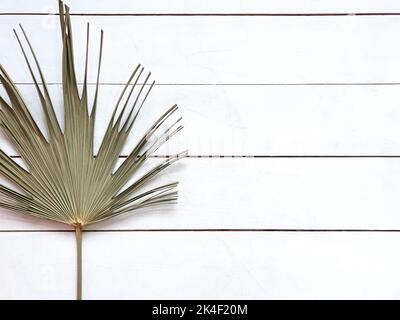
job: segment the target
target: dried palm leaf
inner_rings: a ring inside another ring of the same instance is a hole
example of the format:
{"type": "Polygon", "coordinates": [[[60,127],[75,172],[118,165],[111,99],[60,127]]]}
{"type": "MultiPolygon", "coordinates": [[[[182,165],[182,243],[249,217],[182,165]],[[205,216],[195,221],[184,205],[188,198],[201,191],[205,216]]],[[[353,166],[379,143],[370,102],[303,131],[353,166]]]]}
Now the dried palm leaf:
{"type": "Polygon", "coordinates": [[[167,126],[167,120],[176,113],[177,105],[172,106],[150,127],[120,166],[116,166],[120,153],[147,98],[155,83],[149,82],[150,72],[144,79],[143,83],[138,85],[144,70],[140,65],[135,68],[124,87],[115,107],[97,154],[94,154],[94,131],[96,115],[103,41],[103,31],[101,35],[95,92],[91,109],[88,101],[87,76],[89,49],[89,23],[87,29],[86,59],[82,92],[80,94],[76,78],[74,63],[71,21],[68,7],[59,0],[59,10],[63,45],[62,58],[62,79],[64,118],[64,128],[62,129],[54,109],[43,74],[31,44],[22,26],[20,35],[14,30],[35,86],[45,117],[47,136],[39,128],[16,86],[4,68],[0,65],[0,80],[8,97],[8,102],[0,96],[0,124],[3,132],[19,153],[26,166],[20,165],[0,149],[0,173],[17,186],[18,191],[0,184],[0,207],[16,211],[28,215],[60,222],[75,227],[77,246],[77,300],[82,298],[82,228],[140,208],[175,202],[177,198],[177,181],[154,188],[143,190],[155,176],[181,158],[185,156],[187,152],[182,152],[154,166],[134,182],[129,184],[131,178],[157,149],[183,128],[178,118],[172,125],[167,126]]]}

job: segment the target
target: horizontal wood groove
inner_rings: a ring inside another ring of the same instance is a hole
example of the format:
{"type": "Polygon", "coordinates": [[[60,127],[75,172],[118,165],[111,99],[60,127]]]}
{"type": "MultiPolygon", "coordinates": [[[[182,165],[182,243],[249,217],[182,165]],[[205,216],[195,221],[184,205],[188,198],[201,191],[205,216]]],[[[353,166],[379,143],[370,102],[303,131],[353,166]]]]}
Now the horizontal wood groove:
{"type": "MultiPolygon", "coordinates": [[[[319,17],[324,16],[328,17],[347,16],[400,16],[400,12],[360,12],[348,13],[344,12],[330,13],[263,13],[241,13],[233,12],[231,13],[70,13],[71,16],[102,16],[106,17],[110,16],[125,17],[123,16],[150,17],[156,16],[159,17],[186,17],[197,16],[201,17],[205,16],[234,17],[309,17],[319,17]]],[[[1,12],[0,16],[56,16],[60,13],[50,12],[1,12]]]]}
{"type": "MultiPolygon", "coordinates": [[[[396,86],[400,85],[400,82],[356,82],[352,83],[340,82],[318,82],[298,83],[294,82],[292,83],[155,83],[155,86],[396,86]]],[[[102,82],[98,84],[101,86],[121,86],[126,85],[126,83],[120,82],[102,82]]],[[[27,86],[32,86],[35,84],[31,82],[15,82],[16,85],[27,86]]],[[[50,82],[45,85],[52,86],[60,86],[63,84],[59,82],[50,82]]],[[[88,82],[88,85],[96,86],[96,83],[92,82],[88,82]]],[[[83,83],[78,83],[78,85],[83,85],[83,83]]],[[[143,85],[143,83],[138,83],[138,85],[143,85]]],[[[151,84],[146,84],[147,87],[151,84]]],[[[39,85],[43,85],[40,82],[39,85]]]]}
{"type": "MultiPolygon", "coordinates": [[[[92,233],[106,233],[129,232],[352,232],[356,233],[369,232],[374,232],[381,233],[385,232],[392,233],[396,233],[400,232],[400,229],[267,229],[257,228],[255,229],[103,229],[87,230],[83,230],[83,232],[92,233]]],[[[72,229],[68,230],[58,229],[50,230],[27,230],[0,230],[0,233],[72,233],[76,231],[72,229]]]]}
{"type": "MultiPolygon", "coordinates": [[[[239,158],[237,159],[247,158],[251,158],[255,159],[260,158],[289,158],[287,159],[295,158],[293,159],[300,158],[359,158],[400,158],[400,155],[189,155],[184,158],[193,158],[191,159],[199,158],[216,159],[227,158],[232,159],[239,158]]],[[[169,158],[175,155],[152,155],[148,158],[169,158]]],[[[13,159],[20,159],[22,156],[14,155],[9,156],[13,159]]],[[[119,158],[127,158],[129,155],[120,155],[119,158]]]]}

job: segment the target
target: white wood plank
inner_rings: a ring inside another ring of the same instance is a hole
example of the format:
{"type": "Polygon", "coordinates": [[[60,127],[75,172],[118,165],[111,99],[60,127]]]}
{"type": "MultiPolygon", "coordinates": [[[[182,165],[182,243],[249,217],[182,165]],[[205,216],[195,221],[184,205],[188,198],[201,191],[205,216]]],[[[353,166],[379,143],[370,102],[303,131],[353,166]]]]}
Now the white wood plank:
{"type": "MultiPolygon", "coordinates": [[[[400,280],[398,272],[400,265],[399,255],[395,254],[400,244],[399,234],[390,233],[386,234],[324,233],[180,233],[107,233],[85,234],[83,250],[84,298],[89,299],[398,299],[400,280]]],[[[0,234],[0,284],[0,298],[5,299],[74,299],[75,246],[73,234],[57,234],[0,234]]]]}
{"type": "MultiPolygon", "coordinates": [[[[184,130],[156,153],[163,155],[174,154],[180,150],[189,149],[191,155],[347,155],[399,155],[400,145],[400,109],[397,104],[400,99],[400,91],[397,86],[223,86],[156,86],[151,95],[122,154],[127,154],[141,135],[162,112],[175,103],[179,105],[178,115],[183,116],[184,130]]],[[[122,86],[102,86],[100,90],[98,120],[96,128],[96,147],[99,146],[122,86]]],[[[39,102],[32,86],[20,86],[21,91],[42,129],[45,128],[39,102]]],[[[56,86],[50,86],[51,91],[58,114],[62,120],[62,107],[61,89],[56,86]]],[[[17,154],[2,135],[0,147],[10,154],[17,154]]]]}
{"type": "Polygon", "coordinates": [[[41,234],[17,234],[0,234],[0,252],[1,260],[0,269],[2,273],[0,276],[0,299],[30,299],[34,300],[49,299],[73,299],[75,292],[75,270],[73,262],[75,259],[75,241],[73,233],[41,234]]]}
{"type": "MultiPolygon", "coordinates": [[[[92,226],[92,229],[185,229],[189,228],[216,229],[254,229],[270,228],[281,229],[400,229],[400,205],[398,199],[400,187],[400,162],[396,159],[202,159],[186,159],[160,176],[159,183],[180,180],[178,205],[143,210],[92,226]]],[[[60,224],[46,223],[36,219],[30,219],[3,210],[0,215],[0,229],[6,230],[25,229],[60,229],[60,224]]]]}
{"type": "MultiPolygon", "coordinates": [[[[77,63],[82,70],[84,56],[86,21],[92,22],[92,31],[105,30],[104,64],[101,81],[112,82],[125,82],[133,65],[138,62],[152,70],[159,83],[258,83],[317,82],[399,82],[400,66],[400,45],[395,40],[400,29],[400,17],[290,17],[162,17],[79,17],[73,17],[77,63]]],[[[18,47],[11,30],[20,22],[24,25],[37,51],[48,81],[59,82],[61,65],[59,26],[56,16],[28,16],[14,17],[6,16],[0,18],[0,59],[16,82],[30,81],[21,55],[16,54],[18,47]]],[[[94,81],[96,68],[92,67],[90,79],[94,81]]],[[[96,53],[98,46],[93,44],[92,48],[96,53]]],[[[96,54],[91,55],[95,61],[96,54]]]]}
{"type": "MultiPolygon", "coordinates": [[[[95,4],[89,0],[70,0],[65,1],[71,8],[71,12],[84,13],[160,13],[226,13],[237,12],[241,13],[270,12],[286,12],[290,13],[309,12],[354,12],[358,11],[363,12],[388,12],[399,10],[400,6],[397,1],[389,0],[365,0],[361,1],[357,0],[338,0],[334,1],[324,0],[284,0],[276,1],[254,0],[250,1],[240,0],[219,0],[206,3],[200,0],[152,0],[142,1],[120,0],[109,1],[103,0],[98,0],[95,4]]],[[[53,0],[49,0],[31,1],[27,2],[22,0],[3,0],[0,4],[0,12],[36,12],[51,13],[58,12],[57,1],[53,0]]]]}

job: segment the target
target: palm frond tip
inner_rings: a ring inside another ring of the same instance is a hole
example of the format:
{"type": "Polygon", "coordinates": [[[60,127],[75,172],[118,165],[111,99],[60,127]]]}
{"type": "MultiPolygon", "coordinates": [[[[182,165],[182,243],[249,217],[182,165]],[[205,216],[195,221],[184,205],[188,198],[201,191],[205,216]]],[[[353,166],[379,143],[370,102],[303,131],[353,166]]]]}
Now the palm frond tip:
{"type": "Polygon", "coordinates": [[[81,94],[78,89],[74,65],[71,23],[68,7],[60,1],[60,20],[63,45],[62,58],[62,80],[64,115],[64,128],[62,128],[56,116],[43,73],[25,30],[20,25],[20,32],[14,31],[38,94],[45,118],[47,135],[44,134],[36,123],[16,86],[4,68],[0,65],[0,80],[8,97],[9,103],[0,96],[0,124],[4,133],[19,153],[27,168],[25,169],[0,149],[0,173],[16,185],[21,191],[16,191],[0,184],[0,206],[26,214],[76,226],[82,226],[99,222],[136,209],[175,201],[177,197],[177,182],[171,183],[143,191],[146,184],[154,177],[175,162],[187,154],[184,152],[168,159],[152,168],[130,185],[129,180],[143,165],[148,157],[173,136],[182,129],[181,117],[164,130],[167,120],[176,114],[177,106],[172,106],[148,129],[129,155],[117,169],[117,161],[140,111],[153,87],[154,82],[150,82],[150,73],[144,77],[143,83],[139,86],[139,80],[143,79],[144,69],[139,64],[133,71],[121,93],[96,156],[94,154],[94,131],[96,115],[103,43],[103,32],[101,32],[95,91],[92,106],[88,101],[87,78],[89,47],[89,24],[87,28],[87,41],[83,88],[81,94]]]}

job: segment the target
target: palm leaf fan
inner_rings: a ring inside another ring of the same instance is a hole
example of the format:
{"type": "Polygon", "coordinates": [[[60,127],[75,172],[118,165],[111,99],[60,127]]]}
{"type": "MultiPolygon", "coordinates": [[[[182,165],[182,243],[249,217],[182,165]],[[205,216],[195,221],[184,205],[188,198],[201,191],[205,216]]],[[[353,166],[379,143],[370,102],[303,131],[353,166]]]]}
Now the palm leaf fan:
{"type": "Polygon", "coordinates": [[[17,187],[13,189],[0,184],[0,207],[31,216],[52,220],[73,226],[75,230],[77,243],[77,300],[82,298],[82,229],[86,226],[146,207],[175,202],[177,198],[177,181],[151,188],[145,186],[159,173],[187,154],[183,152],[171,157],[149,169],[132,183],[130,181],[151,155],[162,145],[183,128],[180,122],[182,118],[170,122],[177,109],[176,104],[167,110],[145,133],[120,166],[117,162],[138,115],[155,83],[150,81],[150,73],[141,80],[144,69],[139,65],[134,69],[120,95],[97,153],[94,152],[94,136],[103,41],[103,30],[101,34],[96,82],[93,103],[89,108],[87,84],[87,76],[89,48],[89,24],[87,25],[86,54],[83,88],[80,93],[76,77],[74,63],[71,22],[69,8],[59,0],[59,12],[63,45],[62,56],[62,79],[64,118],[64,128],[62,129],[55,112],[44,77],[31,44],[24,30],[20,24],[20,33],[14,32],[20,46],[36,89],[45,118],[47,135],[39,128],[16,86],[4,68],[0,65],[0,80],[8,98],[8,102],[0,96],[0,125],[5,135],[18,152],[25,165],[21,165],[0,149],[0,173],[17,187]]]}

